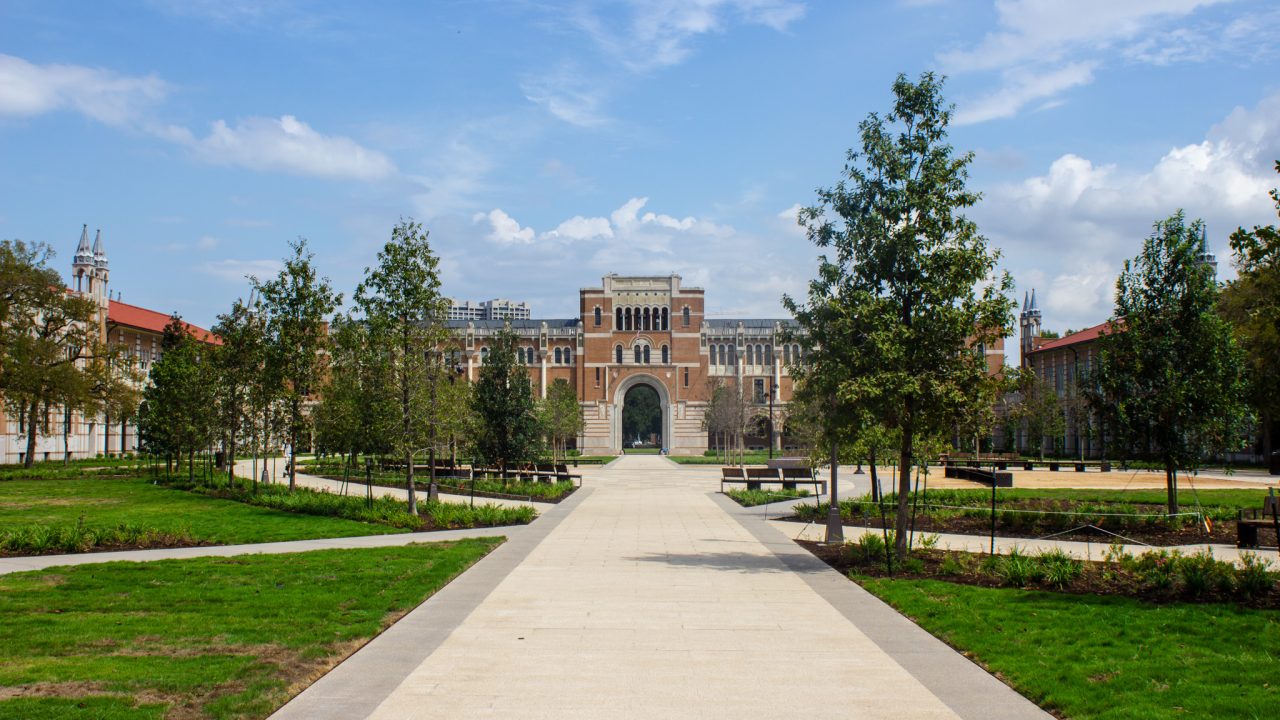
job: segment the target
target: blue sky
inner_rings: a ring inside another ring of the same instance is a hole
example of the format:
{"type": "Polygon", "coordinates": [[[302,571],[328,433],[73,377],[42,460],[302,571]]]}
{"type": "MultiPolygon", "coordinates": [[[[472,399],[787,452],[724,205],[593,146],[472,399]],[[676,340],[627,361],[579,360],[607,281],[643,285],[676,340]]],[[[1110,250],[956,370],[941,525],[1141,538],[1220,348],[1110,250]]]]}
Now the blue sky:
{"type": "Polygon", "coordinates": [[[1266,191],[1280,179],[1271,169],[1280,154],[1280,6],[1265,0],[1162,0],[810,2],[787,0],[369,3],[210,0],[94,3],[4,0],[0,19],[0,236],[50,243],[66,267],[83,223],[102,230],[122,299],[207,324],[246,290],[245,273],[272,273],[292,237],[308,237],[323,271],[347,296],[398,218],[412,216],[429,226],[449,294],[477,300],[498,296],[529,300],[538,316],[573,316],[578,290],[608,273],[682,273],[686,284],[704,286],[713,316],[780,316],[782,293],[803,293],[817,254],[793,223],[794,209],[837,180],[860,119],[887,108],[895,74],[935,70],[948,76],[946,94],[956,105],[953,145],[977,153],[970,180],[985,198],[972,212],[1022,291],[1036,287],[1048,328],[1082,327],[1107,317],[1115,275],[1156,221],[1180,207],[1209,222],[1210,238],[1228,275],[1227,234],[1237,226],[1276,221],[1266,191]]]}

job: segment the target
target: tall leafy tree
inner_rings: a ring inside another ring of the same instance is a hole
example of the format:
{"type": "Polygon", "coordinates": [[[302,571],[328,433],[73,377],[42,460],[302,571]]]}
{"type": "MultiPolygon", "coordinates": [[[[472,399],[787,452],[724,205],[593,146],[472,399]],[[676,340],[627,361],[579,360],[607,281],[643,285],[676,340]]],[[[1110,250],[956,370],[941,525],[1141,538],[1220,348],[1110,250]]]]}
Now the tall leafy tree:
{"type": "Polygon", "coordinates": [[[366,268],[365,277],[355,292],[355,304],[369,324],[369,344],[388,361],[397,407],[397,424],[393,434],[395,451],[405,461],[409,511],[417,514],[413,456],[418,449],[428,448],[431,454],[431,496],[435,495],[434,459],[439,393],[439,383],[447,380],[441,348],[448,335],[444,322],[448,301],[440,295],[439,260],[430,247],[427,233],[418,222],[403,220],[392,229],[392,236],[379,253],[377,267],[366,268]]]}
{"type": "MultiPolygon", "coordinates": [[[[289,243],[293,255],[284,259],[284,266],[276,278],[264,283],[252,281],[261,299],[265,323],[267,377],[276,383],[287,409],[287,434],[289,445],[296,458],[308,418],[304,412],[304,404],[319,385],[327,344],[327,319],[342,302],[342,294],[334,292],[327,278],[319,277],[314,264],[314,254],[310,252],[304,239],[289,243]]],[[[289,486],[291,490],[296,486],[296,461],[289,464],[289,486]]]]}
{"type": "MultiPolygon", "coordinates": [[[[1261,422],[1263,454],[1268,458],[1275,449],[1275,430],[1280,418],[1280,373],[1276,370],[1280,359],[1280,230],[1274,225],[1256,226],[1250,231],[1240,227],[1229,239],[1238,276],[1223,289],[1220,299],[1220,311],[1234,327],[1237,340],[1245,354],[1248,373],[1250,403],[1261,422]]],[[[1272,189],[1270,194],[1280,215],[1280,189],[1272,189]]],[[[1276,162],[1276,170],[1280,173],[1280,162],[1276,162]]]]}
{"type": "Polygon", "coordinates": [[[528,461],[538,455],[541,446],[539,427],[531,382],[529,378],[527,367],[516,360],[517,337],[508,327],[492,339],[485,362],[481,369],[472,397],[477,426],[474,443],[476,452],[483,460],[504,470],[512,465],[528,461]]]}
{"type": "MultiPolygon", "coordinates": [[[[893,85],[894,103],[887,115],[871,114],[860,124],[861,150],[849,150],[843,178],[834,187],[818,190],[818,204],[801,211],[799,218],[812,242],[825,251],[803,307],[789,297],[785,301],[808,334],[833,338],[843,346],[807,380],[828,393],[833,413],[849,417],[869,416],[897,435],[900,473],[895,523],[897,555],[906,554],[910,468],[914,463],[917,437],[936,437],[949,431],[987,375],[984,360],[964,350],[967,344],[992,343],[1012,323],[1011,278],[995,271],[998,255],[963,212],[980,198],[965,185],[972,152],[957,155],[946,139],[952,109],[943,103],[940,78],[926,72],[915,83],[900,75],[893,85]]],[[[820,359],[806,355],[806,364],[820,359]]]]}
{"type": "Polygon", "coordinates": [[[1169,513],[1177,512],[1177,470],[1196,467],[1208,454],[1238,446],[1246,417],[1243,357],[1229,326],[1216,312],[1217,288],[1212,269],[1202,261],[1202,221],[1187,223],[1181,211],[1155,224],[1139,255],[1126,263],[1117,283],[1112,331],[1102,335],[1096,377],[1102,399],[1097,410],[1111,419],[1107,424],[1117,442],[1138,455],[1156,459],[1165,467],[1169,513]]]}
{"type": "Polygon", "coordinates": [[[547,390],[547,395],[539,405],[539,418],[544,432],[550,442],[554,461],[558,457],[564,457],[568,439],[577,437],[581,433],[584,423],[576,392],[565,379],[561,378],[551,383],[547,390]]]}
{"type": "Polygon", "coordinates": [[[387,440],[395,433],[398,406],[395,400],[389,366],[384,352],[369,342],[369,326],[362,320],[340,315],[334,318],[331,335],[333,339],[329,372],[315,414],[318,441],[324,448],[341,453],[346,457],[348,472],[357,456],[387,453],[391,448],[387,440]]]}
{"type": "Polygon", "coordinates": [[[1059,437],[1065,429],[1064,414],[1056,391],[1030,367],[1013,372],[1011,378],[1015,398],[1009,409],[1009,415],[1025,429],[1028,443],[1035,454],[1044,460],[1046,444],[1054,438],[1059,437]]]}
{"type": "Polygon", "coordinates": [[[54,253],[42,245],[6,240],[0,243],[0,392],[9,411],[17,417],[26,435],[25,466],[33,465],[37,436],[51,432],[50,416],[56,410],[65,410],[62,420],[69,423],[72,410],[87,410],[94,404],[93,385],[88,373],[94,358],[106,358],[108,351],[101,339],[96,302],[66,291],[60,277],[47,263],[54,253]]]}

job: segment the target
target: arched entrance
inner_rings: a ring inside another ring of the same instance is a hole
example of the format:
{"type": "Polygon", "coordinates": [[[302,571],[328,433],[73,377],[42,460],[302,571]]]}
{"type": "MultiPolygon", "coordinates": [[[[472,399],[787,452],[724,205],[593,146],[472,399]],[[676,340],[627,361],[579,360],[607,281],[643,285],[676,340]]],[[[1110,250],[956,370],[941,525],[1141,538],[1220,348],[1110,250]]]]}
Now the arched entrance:
{"type": "Polygon", "coordinates": [[[665,448],[670,446],[672,434],[671,405],[670,396],[664,384],[656,378],[646,374],[629,376],[619,383],[614,393],[611,428],[611,444],[614,452],[620,452],[639,440],[643,447],[665,448]],[[655,396],[657,409],[656,418],[653,409],[655,396]],[[632,412],[628,413],[628,405],[632,406],[632,412]]]}
{"type": "Polygon", "coordinates": [[[662,431],[662,411],[660,399],[656,391],[649,384],[636,384],[626,392],[623,400],[622,417],[622,435],[625,449],[643,448],[654,449],[664,447],[662,431]]]}

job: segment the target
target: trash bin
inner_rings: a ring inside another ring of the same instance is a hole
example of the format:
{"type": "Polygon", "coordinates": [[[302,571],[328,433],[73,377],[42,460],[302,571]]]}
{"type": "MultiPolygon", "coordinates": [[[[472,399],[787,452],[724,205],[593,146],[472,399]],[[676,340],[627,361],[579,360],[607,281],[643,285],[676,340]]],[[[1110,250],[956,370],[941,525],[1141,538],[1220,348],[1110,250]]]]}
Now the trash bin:
{"type": "Polygon", "coordinates": [[[1271,454],[1270,461],[1270,475],[1280,475],[1280,451],[1276,451],[1271,454]]]}

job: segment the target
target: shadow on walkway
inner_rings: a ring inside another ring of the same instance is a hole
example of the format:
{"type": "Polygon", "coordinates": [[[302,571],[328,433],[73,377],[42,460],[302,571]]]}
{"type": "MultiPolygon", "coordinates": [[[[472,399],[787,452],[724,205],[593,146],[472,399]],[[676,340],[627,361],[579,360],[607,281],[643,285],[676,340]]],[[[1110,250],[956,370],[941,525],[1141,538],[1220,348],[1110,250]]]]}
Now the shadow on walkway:
{"type": "Polygon", "coordinates": [[[708,552],[706,553],[672,553],[630,557],[625,560],[652,563],[657,563],[680,567],[707,568],[735,573],[767,573],[774,574],[791,573],[820,572],[825,566],[810,569],[802,568],[789,568],[776,557],[742,552],[708,552]]]}

